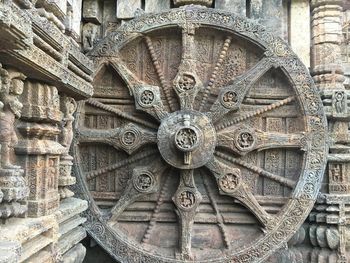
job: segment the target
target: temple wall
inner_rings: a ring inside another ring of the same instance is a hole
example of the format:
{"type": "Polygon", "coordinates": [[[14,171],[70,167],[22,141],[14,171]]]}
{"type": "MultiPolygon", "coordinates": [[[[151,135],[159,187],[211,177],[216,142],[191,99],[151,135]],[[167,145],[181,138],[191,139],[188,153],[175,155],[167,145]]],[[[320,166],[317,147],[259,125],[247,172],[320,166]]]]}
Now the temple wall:
{"type": "MultiPolygon", "coordinates": [[[[82,214],[88,208],[88,202],[74,194],[76,180],[71,170],[74,162],[70,149],[74,133],[73,124],[78,101],[92,97],[95,68],[88,54],[99,41],[125,22],[145,13],[159,12],[176,6],[178,1],[159,0],[0,0],[0,141],[1,145],[0,186],[0,262],[82,262],[88,249],[87,262],[99,262],[103,257],[105,262],[113,262],[103,251],[97,259],[93,251],[101,251],[92,240],[86,249],[80,242],[87,236],[84,226],[86,220],[82,214]]],[[[343,263],[350,262],[350,147],[349,127],[350,113],[348,104],[350,81],[350,26],[346,32],[344,24],[350,23],[349,3],[339,0],[214,0],[212,7],[232,12],[260,23],[288,42],[294,51],[310,70],[322,99],[328,122],[330,147],[327,168],[318,199],[308,218],[300,229],[284,247],[266,262],[343,263]]]]}
{"type": "Polygon", "coordinates": [[[92,81],[93,63],[80,51],[81,1],[31,1],[27,0],[13,1],[0,1],[0,72],[0,95],[1,105],[0,130],[1,136],[0,197],[0,262],[82,262],[86,250],[79,242],[86,237],[86,232],[82,226],[86,219],[80,215],[88,206],[87,202],[75,197],[70,188],[76,183],[70,172],[74,161],[69,151],[73,133],[72,125],[77,102],[92,95],[92,81]]]}

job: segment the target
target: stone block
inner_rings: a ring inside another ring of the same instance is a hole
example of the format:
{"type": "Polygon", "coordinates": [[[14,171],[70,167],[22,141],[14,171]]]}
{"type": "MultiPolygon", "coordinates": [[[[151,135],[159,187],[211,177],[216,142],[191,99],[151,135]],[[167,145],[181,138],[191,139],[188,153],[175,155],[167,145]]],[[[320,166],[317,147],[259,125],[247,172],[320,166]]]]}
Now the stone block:
{"type": "Polygon", "coordinates": [[[134,17],[134,14],[137,9],[142,7],[141,4],[141,0],[118,0],[117,3],[117,18],[120,19],[130,19],[134,17]]]}
{"type": "Polygon", "coordinates": [[[267,29],[286,40],[288,39],[288,12],[287,7],[285,1],[281,0],[251,0],[251,5],[249,9],[250,11],[250,17],[265,26],[267,29]]]}
{"type": "Polygon", "coordinates": [[[103,24],[102,22],[103,33],[101,37],[101,38],[104,37],[109,34],[109,32],[113,31],[114,30],[120,25],[120,20],[119,22],[116,16],[116,11],[117,1],[113,0],[107,0],[103,2],[103,24]]]}
{"type": "Polygon", "coordinates": [[[3,193],[3,203],[0,202],[0,218],[8,218],[14,216],[20,216],[24,214],[27,210],[27,206],[23,204],[29,192],[27,185],[23,177],[24,171],[21,169],[0,169],[0,188],[3,193]]]}
{"type": "Polygon", "coordinates": [[[48,247],[43,249],[33,255],[29,258],[25,260],[25,263],[38,263],[36,262],[45,263],[52,263],[56,261],[55,255],[52,254],[51,248],[50,246],[48,247]]]}
{"type": "Polygon", "coordinates": [[[25,172],[25,176],[28,182],[30,191],[28,199],[28,216],[33,217],[38,217],[51,214],[55,212],[58,208],[59,204],[58,183],[59,167],[59,155],[25,155],[22,159],[24,163],[25,172]]]}
{"type": "Polygon", "coordinates": [[[24,171],[21,169],[1,169],[0,167],[0,187],[3,193],[3,200],[9,202],[14,201],[18,201],[24,199],[28,196],[28,189],[26,185],[26,183],[23,177],[24,171]]]}
{"type": "Polygon", "coordinates": [[[80,243],[76,245],[71,249],[65,253],[62,257],[62,262],[65,263],[82,263],[86,253],[86,248],[81,244],[80,243]]]}
{"type": "Polygon", "coordinates": [[[245,17],[246,15],[246,11],[247,7],[246,4],[246,0],[216,0],[215,3],[215,8],[220,9],[226,10],[226,11],[234,13],[237,15],[245,17]]]}
{"type": "Polygon", "coordinates": [[[71,30],[73,35],[75,35],[75,38],[79,39],[80,37],[80,33],[81,29],[80,28],[81,24],[82,8],[82,0],[75,0],[73,1],[72,10],[72,19],[71,30]]]}
{"type": "Polygon", "coordinates": [[[93,72],[94,65],[91,59],[90,59],[82,53],[81,54],[81,50],[80,45],[79,45],[73,40],[71,40],[70,48],[68,54],[69,52],[69,61],[79,68],[81,72],[84,72],[85,74],[80,76],[83,77],[84,75],[88,75],[90,76],[93,72]]]}
{"type": "Polygon", "coordinates": [[[149,0],[145,1],[145,12],[150,13],[160,12],[165,10],[170,9],[170,0],[149,0]]]}
{"type": "Polygon", "coordinates": [[[42,8],[46,11],[52,14],[61,21],[65,21],[64,20],[66,16],[67,8],[67,0],[37,0],[35,4],[36,7],[38,8],[42,8]]]}
{"type": "MultiPolygon", "coordinates": [[[[21,247],[21,251],[19,260],[15,262],[47,262],[42,257],[40,261],[29,260],[39,254],[45,249],[51,250],[55,241],[57,240],[57,233],[58,225],[54,217],[55,216],[46,216],[38,218],[27,218],[23,219],[15,218],[10,221],[2,227],[1,231],[0,244],[0,248],[3,240],[9,241],[16,242],[20,243],[21,247]]],[[[50,253],[49,256],[52,261],[52,253],[50,253]]]]}
{"type": "Polygon", "coordinates": [[[64,18],[66,14],[67,8],[67,0],[49,0],[47,1],[50,6],[52,6],[52,10],[57,17],[64,18]]]}
{"type": "Polygon", "coordinates": [[[290,14],[290,43],[293,50],[307,67],[310,67],[310,44],[311,46],[310,40],[311,36],[310,27],[310,5],[308,0],[292,0],[290,14]]]}
{"type": "Polygon", "coordinates": [[[99,0],[85,0],[83,4],[83,17],[85,21],[89,21],[97,24],[101,24],[102,23],[103,7],[102,2],[99,0]]]}
{"type": "Polygon", "coordinates": [[[59,241],[65,242],[65,236],[66,234],[84,223],[85,223],[86,219],[86,218],[81,217],[78,215],[74,215],[76,216],[73,216],[64,222],[59,225],[59,231],[60,239],[59,241]]]}
{"type": "Polygon", "coordinates": [[[334,5],[327,5],[325,6],[320,6],[315,8],[312,12],[313,16],[312,17],[312,24],[311,22],[313,28],[312,37],[313,44],[333,43],[338,45],[343,42],[342,29],[342,23],[340,13],[341,15],[342,7],[334,5]]]}
{"type": "Polygon", "coordinates": [[[65,253],[71,248],[77,244],[83,239],[86,237],[86,232],[84,228],[80,226],[78,227],[77,227],[65,234],[63,238],[62,239],[61,238],[62,242],[58,242],[57,247],[60,252],[60,253],[64,254],[65,253]]]}
{"type": "Polygon", "coordinates": [[[22,10],[11,2],[5,5],[0,5],[0,32],[1,36],[0,43],[0,47],[2,50],[7,49],[9,50],[26,48],[33,43],[33,33],[31,29],[31,25],[32,23],[29,16],[22,10]]]}
{"type": "Polygon", "coordinates": [[[18,262],[19,259],[21,254],[21,246],[19,242],[13,241],[6,241],[1,240],[0,243],[0,263],[14,263],[18,262]]]}
{"type": "Polygon", "coordinates": [[[67,220],[71,217],[79,214],[84,211],[88,208],[88,204],[87,201],[76,198],[68,198],[61,201],[60,204],[59,210],[55,213],[56,219],[58,223],[61,223],[67,220]]]}
{"type": "Polygon", "coordinates": [[[85,250],[81,250],[83,248],[76,244],[82,240],[86,235],[82,230],[84,229],[79,226],[86,221],[86,218],[82,218],[79,214],[85,210],[86,210],[88,206],[87,201],[74,198],[68,198],[61,201],[59,209],[55,214],[56,220],[59,224],[59,239],[57,245],[59,248],[59,253],[64,254],[62,257],[64,262],[81,262],[85,254],[85,250]]]}
{"type": "Polygon", "coordinates": [[[27,120],[31,119],[32,120],[43,122],[49,122],[58,123],[62,118],[62,114],[60,111],[60,99],[57,88],[43,83],[38,82],[26,81],[25,83],[24,90],[20,98],[23,104],[22,115],[22,119],[27,120]]]}

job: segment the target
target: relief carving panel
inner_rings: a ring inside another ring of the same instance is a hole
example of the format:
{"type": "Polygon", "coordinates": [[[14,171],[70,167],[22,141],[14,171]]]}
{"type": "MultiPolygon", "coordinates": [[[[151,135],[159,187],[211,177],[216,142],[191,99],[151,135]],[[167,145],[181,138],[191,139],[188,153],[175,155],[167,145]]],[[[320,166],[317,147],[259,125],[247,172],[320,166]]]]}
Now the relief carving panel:
{"type": "MultiPolygon", "coordinates": [[[[73,143],[73,152],[77,161],[74,168],[81,196],[91,202],[90,208],[86,213],[88,230],[118,261],[126,262],[261,262],[291,238],[305,219],[316,198],[326,163],[326,126],[322,103],[307,70],[284,42],[257,25],[226,12],[191,6],[156,14],[143,15],[128,22],[102,40],[90,52],[98,70],[95,75],[96,96],[79,104],[75,122],[76,132],[73,143]]],[[[335,101],[335,109],[341,111],[342,103],[341,93],[335,101]]]]}

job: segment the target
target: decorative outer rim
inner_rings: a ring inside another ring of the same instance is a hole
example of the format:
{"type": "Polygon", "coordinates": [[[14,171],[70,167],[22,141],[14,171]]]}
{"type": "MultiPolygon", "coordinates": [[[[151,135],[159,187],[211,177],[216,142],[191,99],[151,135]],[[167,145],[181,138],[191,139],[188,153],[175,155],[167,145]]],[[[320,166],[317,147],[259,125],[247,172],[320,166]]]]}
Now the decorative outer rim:
{"type": "MultiPolygon", "coordinates": [[[[323,106],[317,91],[307,69],[283,40],[266,31],[265,28],[245,18],[238,17],[225,11],[206,8],[198,8],[189,6],[184,8],[170,10],[157,14],[146,14],[122,25],[119,29],[105,38],[90,52],[89,56],[96,59],[97,69],[111,57],[118,55],[118,50],[129,42],[145,33],[162,28],[192,22],[205,26],[228,31],[254,43],[263,49],[277,55],[282,61],[282,69],[293,85],[302,111],[305,115],[305,121],[306,132],[309,132],[310,138],[304,158],[304,169],[290,199],[279,214],[281,219],[274,229],[267,234],[257,239],[248,247],[244,247],[232,254],[220,259],[205,260],[200,262],[209,262],[222,263],[227,262],[236,263],[261,262],[269,256],[291,237],[304,221],[312,208],[321,185],[327,159],[328,147],[326,143],[327,127],[323,106]]],[[[179,260],[157,256],[139,248],[135,242],[125,239],[123,234],[112,230],[107,224],[98,208],[94,202],[87,188],[81,168],[75,163],[74,172],[77,179],[76,192],[82,198],[90,201],[89,209],[85,213],[87,220],[85,227],[91,236],[112,256],[121,262],[165,263],[174,262],[182,262],[179,260]]],[[[74,140],[73,152],[75,157],[79,156],[78,142],[74,140]]],[[[75,126],[80,122],[78,115],[75,126]]],[[[83,106],[81,102],[79,113],[83,106]]]]}

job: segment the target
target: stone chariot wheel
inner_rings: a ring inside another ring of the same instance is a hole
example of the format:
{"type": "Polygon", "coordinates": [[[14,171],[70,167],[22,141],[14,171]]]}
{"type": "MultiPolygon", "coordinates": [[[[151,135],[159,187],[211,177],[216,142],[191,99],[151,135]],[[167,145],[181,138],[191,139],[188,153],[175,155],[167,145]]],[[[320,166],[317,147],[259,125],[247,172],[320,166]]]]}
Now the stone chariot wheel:
{"type": "Polygon", "coordinates": [[[76,162],[75,171],[81,196],[90,201],[90,207],[86,214],[88,231],[113,257],[122,262],[261,262],[286,242],[302,224],[312,207],[319,189],[326,162],[326,125],[321,101],[307,70],[286,44],[260,26],[226,12],[192,6],[156,14],[143,15],[125,24],[102,40],[90,53],[97,66],[94,84],[95,96],[80,104],[77,115],[74,151],[76,162]]]}

